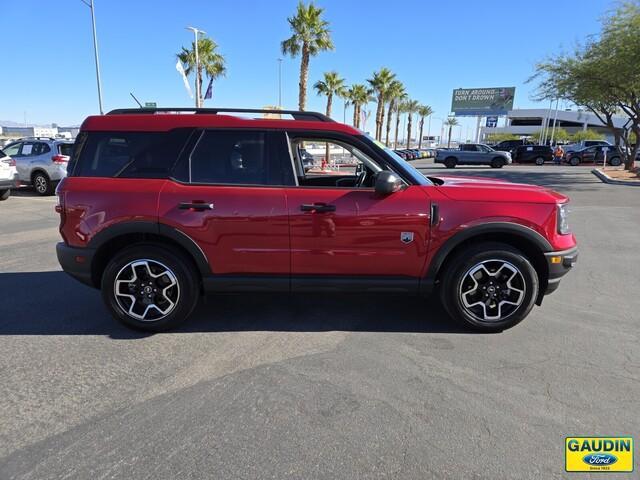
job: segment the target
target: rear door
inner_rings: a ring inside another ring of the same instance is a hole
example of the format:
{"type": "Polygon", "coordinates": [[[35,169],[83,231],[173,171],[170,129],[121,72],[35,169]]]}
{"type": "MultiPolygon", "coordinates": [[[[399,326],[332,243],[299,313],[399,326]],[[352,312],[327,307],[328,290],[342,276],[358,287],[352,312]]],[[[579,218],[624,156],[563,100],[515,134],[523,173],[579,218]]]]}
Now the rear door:
{"type": "Polygon", "coordinates": [[[182,155],[179,163],[174,172],[174,179],[168,181],[162,191],[159,200],[159,222],[173,227],[194,241],[203,252],[214,275],[285,275],[287,288],[290,269],[289,246],[289,220],[284,187],[293,183],[292,163],[282,163],[288,156],[284,133],[253,130],[206,130],[197,132],[198,137],[192,150],[182,155]]]}
{"type": "MultiPolygon", "coordinates": [[[[16,161],[16,167],[21,181],[28,182],[30,181],[29,157],[22,155],[23,146],[28,142],[17,142],[5,148],[5,153],[11,157],[16,161]]],[[[29,142],[30,146],[24,149],[30,154],[33,147],[32,142],[29,142]]]]}

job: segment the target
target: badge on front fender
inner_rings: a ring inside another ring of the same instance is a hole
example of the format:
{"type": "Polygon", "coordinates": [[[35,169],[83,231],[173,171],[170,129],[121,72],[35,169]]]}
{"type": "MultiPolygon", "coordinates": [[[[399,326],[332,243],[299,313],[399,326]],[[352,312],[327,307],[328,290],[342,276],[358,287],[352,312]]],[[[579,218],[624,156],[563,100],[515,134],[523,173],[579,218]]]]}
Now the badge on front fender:
{"type": "Polygon", "coordinates": [[[402,243],[407,244],[412,242],[414,237],[414,233],[412,232],[401,232],[400,237],[402,243]]]}

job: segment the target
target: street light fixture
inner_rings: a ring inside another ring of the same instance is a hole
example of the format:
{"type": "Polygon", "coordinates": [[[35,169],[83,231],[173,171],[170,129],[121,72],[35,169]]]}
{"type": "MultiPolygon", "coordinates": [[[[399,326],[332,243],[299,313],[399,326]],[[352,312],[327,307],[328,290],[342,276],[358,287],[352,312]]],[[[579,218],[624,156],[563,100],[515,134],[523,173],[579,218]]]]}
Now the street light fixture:
{"type": "Polygon", "coordinates": [[[93,37],[94,48],[95,64],[97,84],[99,105],[99,109],[101,116],[104,112],[103,111],[102,95],[99,62],[98,49],[96,28],[95,21],[94,0],[81,0],[84,4],[90,8],[91,12],[92,25],[93,37]]]}
{"type": "Polygon", "coordinates": [[[207,33],[194,27],[189,26],[185,28],[188,30],[193,31],[195,40],[194,45],[195,53],[196,69],[195,76],[196,98],[196,108],[200,108],[200,92],[201,88],[199,76],[199,65],[198,42],[200,33],[205,34],[207,33]]]}

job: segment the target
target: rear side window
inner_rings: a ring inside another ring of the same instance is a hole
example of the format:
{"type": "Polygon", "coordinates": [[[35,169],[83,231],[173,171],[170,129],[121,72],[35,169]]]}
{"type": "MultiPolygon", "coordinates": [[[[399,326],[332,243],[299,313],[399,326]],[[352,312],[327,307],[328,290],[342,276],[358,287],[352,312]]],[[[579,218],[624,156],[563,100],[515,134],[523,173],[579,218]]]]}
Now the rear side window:
{"type": "Polygon", "coordinates": [[[73,158],[74,166],[73,176],[96,177],[153,178],[167,178],[182,149],[186,140],[191,132],[190,129],[179,129],[168,132],[87,132],[81,148],[74,150],[74,156],[80,150],[79,158],[73,158]]]}
{"type": "MultiPolygon", "coordinates": [[[[205,131],[198,141],[190,157],[189,181],[193,183],[214,184],[271,185],[280,185],[289,184],[290,180],[285,179],[281,155],[276,154],[274,144],[269,140],[279,134],[255,131],[222,131],[205,131]]],[[[288,170],[293,170],[289,161],[288,170]]]]}

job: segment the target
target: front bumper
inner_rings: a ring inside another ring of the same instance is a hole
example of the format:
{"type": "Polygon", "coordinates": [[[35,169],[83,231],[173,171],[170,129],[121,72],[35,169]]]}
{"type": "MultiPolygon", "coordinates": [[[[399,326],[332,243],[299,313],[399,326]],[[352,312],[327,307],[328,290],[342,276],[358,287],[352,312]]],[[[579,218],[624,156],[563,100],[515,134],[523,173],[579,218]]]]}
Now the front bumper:
{"type": "Polygon", "coordinates": [[[12,177],[14,178],[10,179],[0,179],[0,189],[3,189],[1,190],[7,189],[18,188],[20,185],[19,177],[17,173],[12,177]]]}
{"type": "Polygon", "coordinates": [[[93,283],[91,265],[95,253],[95,249],[71,247],[62,242],[56,244],[56,252],[58,260],[63,270],[72,277],[84,284],[93,287],[98,287],[93,283]]]}
{"type": "Polygon", "coordinates": [[[548,270],[547,288],[544,292],[544,295],[548,295],[557,289],[562,278],[565,275],[570,271],[577,261],[578,255],[578,247],[574,247],[567,250],[552,252],[548,252],[544,254],[547,262],[548,270]]]}

